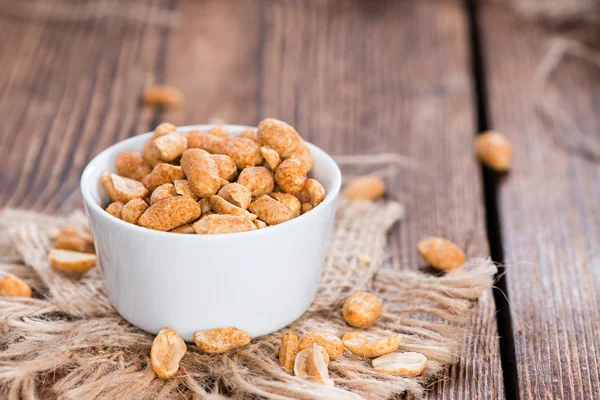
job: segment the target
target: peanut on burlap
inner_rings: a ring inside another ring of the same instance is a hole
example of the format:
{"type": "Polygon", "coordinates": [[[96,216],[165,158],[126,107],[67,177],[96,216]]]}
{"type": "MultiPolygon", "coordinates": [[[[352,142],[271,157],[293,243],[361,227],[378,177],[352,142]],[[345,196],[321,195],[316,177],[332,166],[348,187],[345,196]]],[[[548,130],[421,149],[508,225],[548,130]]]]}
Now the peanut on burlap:
{"type": "Polygon", "coordinates": [[[34,290],[43,290],[44,297],[28,301],[15,297],[0,297],[0,306],[4,326],[11,326],[0,338],[1,358],[6,371],[20,371],[20,374],[0,374],[0,398],[7,397],[9,392],[18,393],[25,398],[40,398],[42,393],[51,393],[61,398],[146,398],[177,399],[183,397],[206,398],[217,389],[236,399],[253,397],[354,399],[359,396],[375,399],[387,399],[403,392],[418,396],[424,392],[423,388],[461,354],[460,346],[469,329],[473,301],[491,287],[496,267],[487,259],[472,260],[462,267],[464,274],[435,277],[412,271],[381,268],[390,257],[390,250],[387,246],[387,230],[402,217],[403,209],[398,203],[388,201],[375,203],[354,201],[340,203],[330,239],[315,300],[306,313],[282,331],[257,338],[245,346],[222,356],[190,351],[180,360],[180,374],[167,381],[154,376],[149,357],[154,336],[135,328],[120,317],[110,304],[104,286],[101,268],[93,268],[77,280],[49,268],[47,254],[57,230],[67,226],[85,230],[85,217],[81,213],[65,218],[7,209],[0,216],[0,273],[9,273],[26,280],[34,290]],[[296,377],[283,371],[278,359],[282,333],[292,330],[301,337],[309,331],[327,331],[341,338],[349,329],[340,310],[345,298],[361,289],[376,293],[385,304],[385,310],[368,330],[376,337],[383,338],[398,332],[402,333],[401,351],[421,353],[427,360],[423,372],[415,378],[392,375],[385,367],[378,371],[364,359],[347,351],[329,363],[329,378],[336,382],[334,387],[296,377]],[[370,254],[369,269],[356,261],[361,254],[370,254]],[[22,370],[24,359],[28,369],[22,370]],[[37,315],[35,322],[28,315],[37,315]]]}

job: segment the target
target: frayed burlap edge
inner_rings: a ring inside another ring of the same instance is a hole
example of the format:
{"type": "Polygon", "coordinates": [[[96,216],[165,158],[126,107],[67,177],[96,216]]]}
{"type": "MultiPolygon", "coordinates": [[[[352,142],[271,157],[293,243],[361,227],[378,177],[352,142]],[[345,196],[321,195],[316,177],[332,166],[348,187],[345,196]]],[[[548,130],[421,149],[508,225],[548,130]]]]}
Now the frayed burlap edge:
{"type": "Polygon", "coordinates": [[[51,269],[46,256],[56,230],[65,226],[86,226],[81,211],[65,218],[7,209],[0,217],[0,273],[13,273],[28,281],[36,291],[34,299],[0,298],[0,397],[10,399],[56,397],[64,399],[105,398],[143,399],[207,398],[342,399],[384,399],[399,393],[408,392],[417,397],[423,394],[423,384],[440,373],[444,366],[455,361],[470,319],[473,302],[492,285],[496,268],[489,260],[477,259],[465,264],[463,274],[434,277],[411,271],[398,271],[382,267],[390,262],[386,231],[404,215],[400,203],[389,202],[341,202],[330,241],[317,297],[309,310],[289,327],[300,335],[310,330],[321,329],[340,335],[351,330],[344,322],[340,310],[342,301],[350,293],[363,288],[377,293],[385,302],[381,318],[367,331],[377,336],[397,332],[403,334],[402,351],[417,351],[429,357],[424,374],[417,378],[403,378],[373,371],[369,361],[346,352],[330,363],[330,373],[336,384],[332,389],[282,372],[277,360],[281,332],[255,339],[246,347],[221,355],[204,355],[192,344],[182,362],[180,372],[172,379],[164,381],[156,377],[148,363],[148,355],[153,337],[127,323],[115,313],[107,299],[99,267],[78,280],[64,276],[51,269]]]}

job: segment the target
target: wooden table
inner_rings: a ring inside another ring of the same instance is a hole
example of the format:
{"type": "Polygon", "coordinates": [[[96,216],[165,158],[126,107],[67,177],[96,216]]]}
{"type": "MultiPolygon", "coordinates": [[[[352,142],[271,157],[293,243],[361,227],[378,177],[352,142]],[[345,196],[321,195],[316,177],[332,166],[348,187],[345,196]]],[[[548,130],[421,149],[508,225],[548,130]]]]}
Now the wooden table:
{"type": "MultiPolygon", "coordinates": [[[[179,124],[202,123],[216,119],[255,126],[261,118],[273,116],[292,123],[305,138],[333,154],[397,152],[418,162],[417,168],[405,168],[391,181],[390,195],[407,203],[407,217],[394,234],[397,268],[423,268],[414,243],[430,233],[447,237],[464,247],[470,256],[491,254],[496,261],[506,261],[505,278],[479,301],[461,361],[447,370],[444,379],[432,384],[426,397],[434,399],[562,398],[585,399],[600,398],[600,255],[600,164],[564,149],[552,134],[569,134],[546,126],[532,110],[531,80],[550,36],[538,25],[492,5],[482,5],[478,13],[458,0],[382,1],[334,0],[281,1],[145,0],[137,4],[152,6],[135,11],[142,21],[128,21],[118,18],[96,18],[83,22],[62,22],[22,18],[0,8],[0,115],[3,127],[0,131],[0,206],[29,208],[44,211],[65,211],[78,206],[78,182],[82,169],[93,156],[115,142],[149,130],[164,120],[179,124]],[[495,128],[507,134],[515,146],[516,162],[513,171],[502,179],[480,168],[473,155],[473,139],[480,129],[495,128]],[[139,103],[143,87],[150,82],[165,82],[179,87],[187,95],[184,108],[167,112],[144,107],[139,103]],[[172,28],[149,24],[161,8],[179,13],[183,23],[172,28]]],[[[583,131],[600,132],[598,72],[570,62],[550,90],[554,104],[574,114],[583,131]]]]}

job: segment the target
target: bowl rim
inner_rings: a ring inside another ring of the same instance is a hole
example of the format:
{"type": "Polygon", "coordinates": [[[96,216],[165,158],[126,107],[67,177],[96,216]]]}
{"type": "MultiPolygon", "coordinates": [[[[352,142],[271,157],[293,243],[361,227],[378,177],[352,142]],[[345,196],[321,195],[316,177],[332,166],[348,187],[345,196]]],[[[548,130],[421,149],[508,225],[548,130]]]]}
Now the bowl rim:
{"type": "MultiPolygon", "coordinates": [[[[283,229],[293,229],[293,226],[309,218],[314,217],[323,212],[337,201],[341,187],[342,181],[341,171],[333,158],[326,152],[312,143],[305,141],[311,152],[317,152],[329,162],[333,167],[331,174],[332,182],[332,188],[321,203],[311,211],[283,223],[263,229],[257,229],[250,231],[221,234],[209,234],[205,235],[193,234],[181,234],[165,231],[160,231],[146,228],[126,222],[108,213],[92,198],[91,189],[92,185],[97,183],[90,182],[90,176],[95,168],[94,164],[100,159],[111,153],[116,152],[118,148],[139,140],[143,137],[150,137],[154,131],[136,135],[113,144],[96,155],[85,167],[80,178],[80,189],[86,208],[93,210],[108,221],[131,231],[143,234],[162,236],[169,238],[179,237],[179,240],[219,240],[225,237],[257,236],[262,235],[275,234],[283,229]]],[[[249,128],[257,129],[251,126],[227,124],[202,124],[196,125],[177,126],[178,131],[185,132],[192,130],[206,131],[215,126],[220,125],[226,129],[241,130],[249,128]]]]}

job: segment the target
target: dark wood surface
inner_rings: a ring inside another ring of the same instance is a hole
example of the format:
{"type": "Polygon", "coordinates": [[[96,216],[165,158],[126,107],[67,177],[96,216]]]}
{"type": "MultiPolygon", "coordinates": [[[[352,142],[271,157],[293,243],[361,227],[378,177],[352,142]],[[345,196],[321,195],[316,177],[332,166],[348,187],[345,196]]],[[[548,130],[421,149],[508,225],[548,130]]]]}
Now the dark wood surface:
{"type": "MultiPolygon", "coordinates": [[[[145,0],[147,17],[156,15],[158,7],[181,12],[182,24],[173,28],[160,28],[147,23],[108,19],[64,23],[22,19],[0,12],[0,118],[0,155],[5,167],[0,170],[0,207],[19,207],[45,211],[65,211],[79,206],[78,179],[87,162],[104,148],[129,136],[148,131],[161,121],[185,124],[219,121],[253,125],[265,117],[274,116],[294,124],[305,138],[333,154],[399,153],[417,162],[389,180],[391,196],[405,202],[408,216],[393,234],[396,268],[424,268],[414,244],[425,235],[443,235],[459,243],[470,256],[488,255],[481,177],[472,149],[477,119],[469,54],[468,14],[461,0],[384,1],[332,0],[289,1],[145,0]],[[184,91],[187,101],[181,109],[166,112],[140,106],[142,87],[152,82],[172,84],[184,91]]],[[[546,48],[546,34],[537,26],[500,9],[486,5],[480,18],[483,32],[492,126],[508,134],[516,148],[516,168],[503,182],[500,199],[502,234],[508,268],[507,276],[514,327],[521,398],[599,398],[600,319],[598,266],[600,178],[599,164],[564,151],[531,109],[531,77],[546,48]]],[[[504,397],[493,295],[490,290],[477,304],[464,354],[426,394],[431,399],[498,399],[504,397]]],[[[551,93],[557,104],[576,114],[583,130],[598,133],[598,76],[596,71],[571,65],[551,93]]]]}
{"type": "MultiPolygon", "coordinates": [[[[563,126],[546,123],[533,112],[532,81],[539,64],[546,55],[551,36],[538,25],[523,20],[504,10],[491,6],[482,12],[482,25],[484,29],[490,106],[492,126],[508,135],[516,149],[515,169],[504,180],[500,189],[500,205],[507,278],[512,313],[521,399],[600,399],[600,253],[600,163],[566,149],[559,138],[573,134],[563,126]]],[[[576,125],[591,138],[600,141],[599,97],[600,83],[598,70],[567,57],[548,86],[547,94],[554,108],[575,117],[576,125]]]]}
{"type": "MultiPolygon", "coordinates": [[[[8,165],[0,173],[3,189],[0,195],[0,205],[52,211],[58,209],[77,195],[78,181],[82,170],[92,157],[111,144],[148,129],[155,112],[142,109],[139,100],[143,86],[150,79],[157,79],[164,71],[165,59],[164,52],[169,33],[166,29],[156,28],[140,22],[126,22],[116,19],[97,19],[79,23],[49,22],[18,19],[0,13],[0,32],[3,44],[0,49],[0,113],[4,122],[0,135],[0,158],[8,165]]],[[[149,5],[160,5],[158,1],[148,1],[149,5]]],[[[148,13],[155,12],[156,8],[148,8],[148,13]]]]}
{"type": "MultiPolygon", "coordinates": [[[[456,241],[472,256],[487,254],[479,169],[472,152],[472,140],[475,134],[465,13],[460,1],[391,2],[329,1],[314,0],[298,2],[261,2],[183,1],[180,6],[187,23],[172,34],[169,44],[166,81],[184,90],[188,105],[183,109],[166,113],[163,118],[178,125],[217,119],[231,123],[256,124],[264,117],[275,116],[293,124],[304,137],[332,154],[370,154],[395,151],[417,162],[416,170],[403,168],[391,181],[391,194],[406,203],[407,217],[396,232],[397,268],[418,268],[424,265],[416,251],[415,243],[426,235],[442,235],[456,241]],[[201,26],[196,23],[205,15],[211,15],[211,20],[201,26]],[[219,27],[230,18],[229,30],[223,32],[219,27]]],[[[502,398],[503,390],[493,297],[490,290],[479,302],[461,361],[448,370],[445,377],[432,385],[427,397],[453,399],[502,398]]]]}

